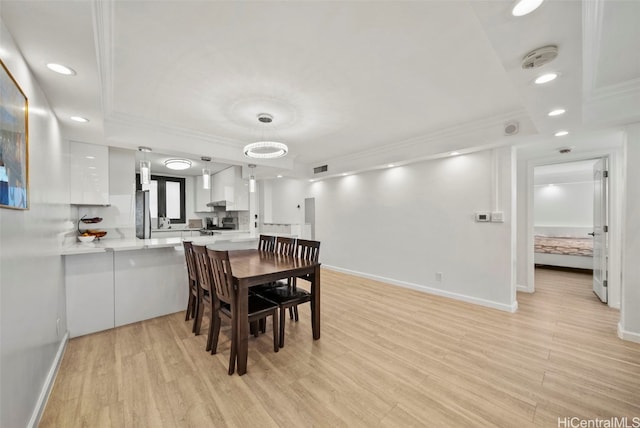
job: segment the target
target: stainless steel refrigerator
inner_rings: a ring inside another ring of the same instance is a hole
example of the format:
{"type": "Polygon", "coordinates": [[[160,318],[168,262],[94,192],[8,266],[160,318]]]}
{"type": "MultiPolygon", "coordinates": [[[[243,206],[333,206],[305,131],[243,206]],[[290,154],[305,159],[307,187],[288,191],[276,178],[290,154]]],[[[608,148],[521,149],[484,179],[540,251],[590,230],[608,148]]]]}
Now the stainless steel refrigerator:
{"type": "Polygon", "coordinates": [[[150,195],[148,189],[143,191],[136,191],[136,238],[147,239],[151,238],[151,220],[149,203],[150,199],[150,195]]]}

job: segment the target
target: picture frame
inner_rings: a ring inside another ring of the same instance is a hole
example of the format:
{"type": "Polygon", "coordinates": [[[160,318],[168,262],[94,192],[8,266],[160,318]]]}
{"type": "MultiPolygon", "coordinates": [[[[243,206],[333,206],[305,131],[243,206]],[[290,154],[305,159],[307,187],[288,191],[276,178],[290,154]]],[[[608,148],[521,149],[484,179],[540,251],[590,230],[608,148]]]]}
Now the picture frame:
{"type": "Polygon", "coordinates": [[[0,60],[0,189],[0,208],[23,210],[29,209],[29,191],[28,126],[28,99],[2,60],[0,60]]]}

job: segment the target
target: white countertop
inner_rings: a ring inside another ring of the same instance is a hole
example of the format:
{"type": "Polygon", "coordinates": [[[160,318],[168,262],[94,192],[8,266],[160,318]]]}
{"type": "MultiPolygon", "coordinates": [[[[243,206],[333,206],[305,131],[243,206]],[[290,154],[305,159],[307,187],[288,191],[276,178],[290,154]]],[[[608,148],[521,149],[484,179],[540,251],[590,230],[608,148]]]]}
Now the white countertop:
{"type": "MultiPolygon", "coordinates": [[[[127,251],[182,246],[183,238],[177,237],[163,238],[141,239],[136,238],[124,239],[102,239],[88,243],[77,242],[68,246],[62,248],[61,255],[72,255],[96,253],[111,251],[127,251]]],[[[253,235],[246,231],[224,231],[228,233],[209,236],[201,236],[186,238],[184,240],[192,241],[195,245],[206,245],[218,242],[247,242],[258,239],[259,235],[253,235]]]]}
{"type": "Polygon", "coordinates": [[[174,228],[169,228],[155,229],[151,229],[152,233],[161,232],[172,232],[191,231],[198,231],[202,229],[203,228],[183,228],[178,227],[174,228]]]}

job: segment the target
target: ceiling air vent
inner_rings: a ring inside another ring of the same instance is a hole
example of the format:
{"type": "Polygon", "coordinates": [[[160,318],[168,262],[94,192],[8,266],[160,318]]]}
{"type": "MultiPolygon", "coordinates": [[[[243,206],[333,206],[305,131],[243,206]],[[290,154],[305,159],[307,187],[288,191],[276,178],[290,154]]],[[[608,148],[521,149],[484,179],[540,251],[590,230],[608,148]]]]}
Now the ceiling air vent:
{"type": "Polygon", "coordinates": [[[327,172],[328,171],[328,167],[327,165],[323,165],[314,168],[314,174],[318,174],[320,173],[327,172]]]}
{"type": "Polygon", "coordinates": [[[558,54],[558,47],[554,45],[550,45],[535,49],[524,56],[522,63],[522,69],[531,69],[540,67],[552,61],[556,58],[558,54]]]}

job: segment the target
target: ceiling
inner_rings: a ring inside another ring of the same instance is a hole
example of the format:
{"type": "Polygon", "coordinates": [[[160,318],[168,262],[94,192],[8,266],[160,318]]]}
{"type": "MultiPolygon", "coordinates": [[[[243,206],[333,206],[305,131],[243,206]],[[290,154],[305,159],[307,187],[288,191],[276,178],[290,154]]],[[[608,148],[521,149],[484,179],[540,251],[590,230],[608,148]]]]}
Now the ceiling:
{"type": "Polygon", "coordinates": [[[581,134],[640,120],[640,61],[636,51],[640,40],[640,2],[609,0],[572,1],[548,0],[532,14],[517,19],[510,14],[513,1],[336,2],[206,1],[1,1],[0,14],[46,94],[67,139],[128,148],[151,147],[155,153],[178,154],[197,160],[206,155],[223,164],[248,164],[241,147],[264,136],[289,144],[290,154],[283,159],[255,161],[257,176],[313,176],[312,167],[327,164],[331,175],[482,147],[553,140],[555,131],[566,128],[572,133],[557,145],[579,144],[581,134]],[[551,44],[559,46],[559,58],[537,70],[522,70],[521,59],[529,50],[551,44]],[[44,65],[49,62],[66,64],[78,72],[70,77],[51,73],[44,65]],[[547,71],[558,71],[561,78],[544,86],[533,85],[533,78],[547,71]],[[504,124],[516,121],[520,129],[516,135],[504,136],[504,124]],[[256,117],[263,112],[275,116],[272,125],[260,125],[256,117]],[[566,109],[564,116],[549,118],[546,113],[557,106],[566,109]],[[90,118],[89,124],[77,124],[68,119],[72,114],[90,118]]]}

